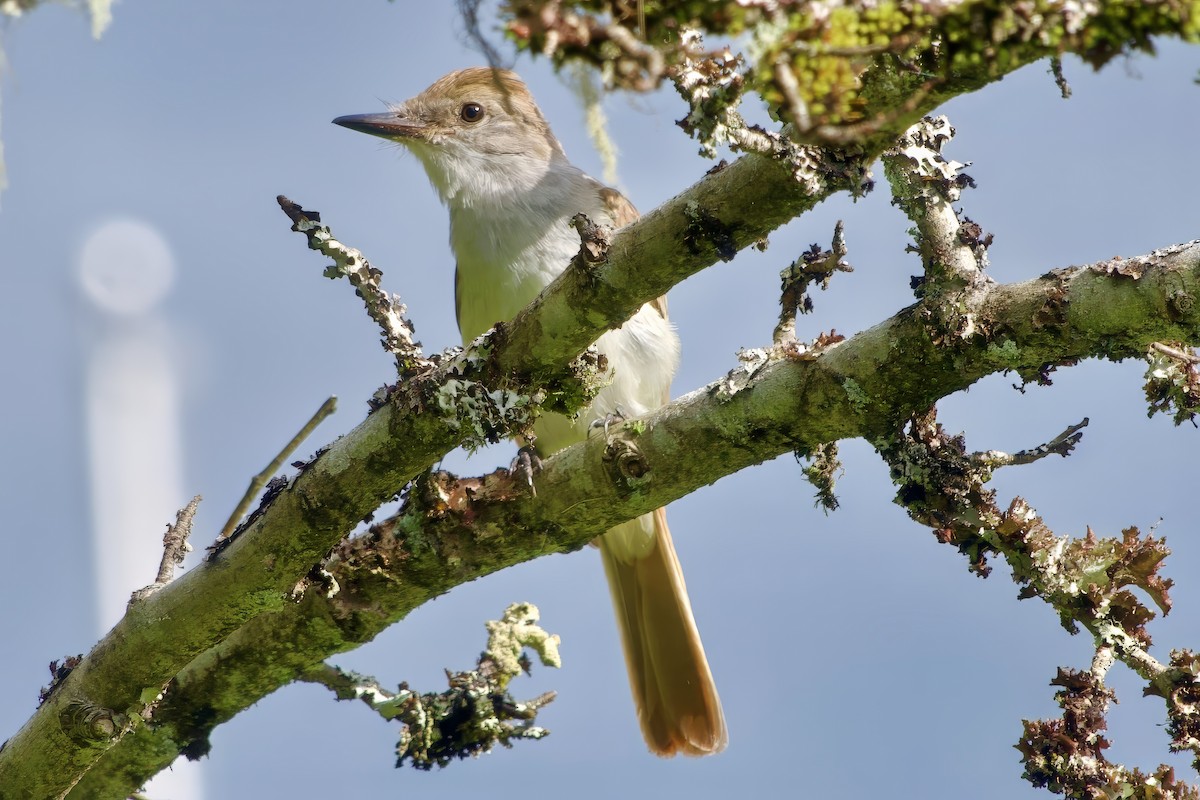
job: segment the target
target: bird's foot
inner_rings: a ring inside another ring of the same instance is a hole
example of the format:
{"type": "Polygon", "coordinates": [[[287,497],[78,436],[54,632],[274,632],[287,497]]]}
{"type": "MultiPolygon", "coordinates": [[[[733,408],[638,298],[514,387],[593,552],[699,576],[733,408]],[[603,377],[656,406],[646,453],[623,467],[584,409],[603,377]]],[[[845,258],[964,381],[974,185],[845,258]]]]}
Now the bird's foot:
{"type": "Polygon", "coordinates": [[[609,426],[618,425],[625,422],[627,418],[622,408],[619,404],[614,407],[613,411],[603,416],[592,421],[589,427],[589,436],[591,429],[603,428],[606,441],[609,437],[609,426]]]}
{"type": "Polygon", "coordinates": [[[542,470],[542,461],[531,442],[521,447],[509,468],[509,474],[515,480],[519,479],[529,487],[532,495],[536,497],[536,488],[533,481],[534,475],[542,470]]]}

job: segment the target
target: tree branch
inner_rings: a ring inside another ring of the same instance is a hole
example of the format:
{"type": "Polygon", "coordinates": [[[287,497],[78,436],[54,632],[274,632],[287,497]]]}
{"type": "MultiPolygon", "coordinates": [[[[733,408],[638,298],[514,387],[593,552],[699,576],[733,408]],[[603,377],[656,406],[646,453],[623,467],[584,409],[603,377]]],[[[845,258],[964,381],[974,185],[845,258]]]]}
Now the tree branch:
{"type": "MultiPolygon", "coordinates": [[[[592,0],[507,0],[498,11],[506,33],[521,48],[561,63],[578,62],[596,67],[612,87],[648,92],[671,78],[690,107],[683,127],[700,139],[702,151],[711,154],[718,145],[731,144],[735,149],[762,144],[754,128],[746,126],[736,109],[745,94],[756,94],[793,126],[792,137],[799,141],[842,147],[856,144],[873,151],[952,97],[976,90],[1029,63],[1074,52],[1096,69],[1119,56],[1138,51],[1153,52],[1152,35],[1174,35],[1193,42],[1200,36],[1194,7],[1171,0],[1114,0],[1092,4],[1046,0],[1018,6],[974,1],[911,0],[892,4],[849,2],[839,4],[835,13],[805,0],[758,2],[715,0],[705,3],[614,4],[592,0]],[[704,50],[701,35],[753,42],[752,60],[723,47],[704,50]]],[[[479,0],[461,0],[460,6],[478,9],[479,0]]]]}
{"type": "Polygon", "coordinates": [[[264,498],[264,506],[216,560],[186,574],[130,611],[98,644],[0,752],[0,780],[40,796],[57,796],[69,790],[105,751],[137,726],[136,717],[151,714],[159,692],[190,662],[257,615],[283,607],[295,584],[365,517],[397,494],[412,478],[458,446],[496,441],[526,427],[540,406],[570,413],[587,402],[599,379],[595,358],[571,361],[607,329],[619,326],[646,302],[658,297],[677,281],[753,242],[834,191],[859,187],[862,164],[803,147],[788,165],[755,155],[706,177],[686,192],[614,235],[608,265],[598,269],[569,269],[511,322],[497,327],[462,354],[430,361],[431,370],[395,389],[360,425],[322,451],[279,491],[264,498]],[[73,703],[105,710],[127,722],[111,735],[83,740],[67,734],[56,721],[73,703]]]}
{"type": "MultiPolygon", "coordinates": [[[[500,327],[463,355],[437,360],[430,371],[394,390],[384,405],[303,468],[216,559],[174,581],[131,611],[55,689],[35,715],[0,751],[0,785],[35,796],[58,796],[69,790],[114,743],[149,730],[138,721],[163,710],[162,692],[186,665],[202,666],[217,645],[256,616],[291,613],[290,591],[358,522],[454,447],[499,438],[526,426],[539,406],[568,411],[578,408],[594,385],[595,367],[562,368],[599,336],[683,278],[743,248],[836,191],[863,191],[869,164],[909,122],[953,96],[978,88],[1043,55],[1070,51],[1100,63],[1132,47],[1149,47],[1149,33],[1172,32],[1195,39],[1195,24],[1176,3],[1108,3],[1098,14],[1085,15],[1080,4],[1060,4],[1053,15],[987,17],[985,3],[949,4],[939,40],[899,58],[881,54],[849,71],[854,86],[833,82],[835,111],[861,96],[866,122],[850,138],[864,137],[849,153],[799,146],[766,131],[738,139],[766,145],[767,153],[743,157],[614,236],[608,264],[594,270],[571,269],[512,322],[500,327]],[[958,37],[973,24],[987,35],[958,37]],[[64,725],[64,720],[105,721],[101,724],[64,725]]],[[[1196,340],[1196,242],[1144,257],[1144,275],[1069,269],[1007,291],[998,286],[974,310],[981,335],[948,344],[930,339],[928,327],[910,312],[801,362],[769,351],[700,394],[694,393],[646,420],[647,435],[612,457],[619,481],[602,471],[612,505],[588,497],[588,514],[569,506],[545,529],[556,533],[549,547],[573,547],[615,521],[650,509],[712,480],[709,462],[691,463],[697,452],[728,457],[727,472],[800,446],[889,429],[904,414],[993,371],[1012,368],[1031,375],[1051,364],[1092,356],[1116,358],[1142,354],[1153,340],[1196,340]],[[636,464],[650,445],[671,456],[681,481],[666,485],[660,472],[621,472],[621,464],[636,464]],[[667,437],[676,434],[709,437],[705,447],[688,449],[687,469],[678,469],[682,441],[667,437]],[[719,409],[713,421],[684,419],[682,414],[719,409]],[[1189,303],[1170,299],[1182,283],[1189,303]],[[588,523],[565,532],[584,516],[588,523]]],[[[452,578],[533,556],[527,551],[496,553],[514,543],[501,537],[452,578]]],[[[625,55],[637,69],[660,68],[640,44],[625,55]]],[[[794,30],[766,46],[770,58],[786,55],[794,30]]],[[[561,454],[565,464],[602,445],[591,442],[561,454]]],[[[647,41],[662,41],[651,18],[638,21],[647,41]]],[[[405,590],[405,603],[417,602],[428,589],[420,584],[405,590]]],[[[271,665],[277,686],[297,673],[271,665]]],[[[337,623],[324,646],[344,647],[337,623]]],[[[639,43],[608,30],[610,41],[639,43]]],[[[789,57],[793,77],[805,65],[789,57]]],[[[814,127],[847,121],[812,119],[814,127]]],[[[822,53],[821,74],[832,62],[822,53]]],[[[438,571],[431,584],[450,580],[438,571]]],[[[822,127],[802,132],[821,137],[822,127]]]]}
{"type": "Polygon", "coordinates": [[[480,655],[475,670],[447,674],[449,689],[440,693],[417,694],[402,683],[396,693],[383,688],[377,680],[321,663],[307,670],[299,679],[327,686],[340,700],[359,699],[386,720],[398,719],[404,727],[397,745],[397,767],[406,762],[421,771],[444,766],[456,758],[475,757],[492,751],[497,743],[510,748],[514,740],[543,738],[549,732],[535,724],[538,711],[556,697],[553,691],[527,701],[516,701],[507,691],[508,683],[530,667],[523,651],[527,647],[535,650],[544,666],[559,667],[558,636],[549,634],[538,626],[539,612],[531,603],[515,603],[507,608],[501,620],[488,621],[488,648],[480,655]]]}
{"type": "Polygon", "coordinates": [[[1200,294],[1200,239],[1129,260],[1144,266],[1137,280],[1108,273],[1102,264],[1058,270],[1026,283],[985,286],[977,312],[989,337],[938,343],[931,337],[917,305],[835,346],[793,358],[781,350],[761,350],[727,376],[605,436],[598,434],[545,460],[535,501],[504,472],[464,481],[440,473],[412,488],[398,517],[338,547],[325,567],[341,589],[334,595],[309,590],[299,603],[256,618],[182,672],[158,708],[153,731],[143,726],[102,760],[80,785],[81,797],[118,797],[124,782],[108,795],[98,791],[102,775],[126,777],[137,761],[141,781],[168,765],[178,752],[205,752],[210,730],[328,656],[365,643],[416,607],[459,584],[541,555],[577,549],[613,525],[660,507],[725,475],[794,450],[810,450],[823,443],[860,435],[873,441],[892,434],[903,419],[989,374],[1093,357],[1117,358],[1141,354],[1152,340],[1200,338],[1200,308],[1181,315],[1160,312],[1173,293],[1200,294]],[[196,723],[197,706],[211,715],[196,723]]]}

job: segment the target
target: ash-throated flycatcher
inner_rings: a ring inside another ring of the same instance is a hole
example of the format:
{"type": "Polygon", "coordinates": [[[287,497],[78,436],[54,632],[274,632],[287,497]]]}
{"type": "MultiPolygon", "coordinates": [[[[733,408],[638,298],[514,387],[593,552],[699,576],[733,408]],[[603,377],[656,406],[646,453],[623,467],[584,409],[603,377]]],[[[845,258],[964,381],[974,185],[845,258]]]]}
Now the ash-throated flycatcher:
{"type": "MultiPolygon", "coordinates": [[[[455,291],[458,325],[466,344],[498,322],[511,319],[569,264],[581,244],[569,220],[580,211],[596,223],[620,227],[637,219],[636,209],[617,191],[603,186],[571,164],[523,82],[511,71],[480,67],[447,74],[417,96],[381,114],[338,117],[334,123],[401,144],[417,155],[450,215],[450,242],[457,260],[455,291]]],[[[681,570],[669,532],[662,508],[614,528],[598,539],[623,640],[632,691],[643,733],[651,750],[658,755],[703,755],[721,751],[728,740],[723,714],[690,607],[681,570]]],[[[596,344],[613,368],[612,382],[601,390],[587,413],[574,420],[549,413],[535,423],[536,447],[546,454],[586,438],[591,418],[617,413],[639,415],[666,403],[679,354],[678,338],[666,317],[665,297],[644,306],[624,325],[601,336],[596,344]]]]}

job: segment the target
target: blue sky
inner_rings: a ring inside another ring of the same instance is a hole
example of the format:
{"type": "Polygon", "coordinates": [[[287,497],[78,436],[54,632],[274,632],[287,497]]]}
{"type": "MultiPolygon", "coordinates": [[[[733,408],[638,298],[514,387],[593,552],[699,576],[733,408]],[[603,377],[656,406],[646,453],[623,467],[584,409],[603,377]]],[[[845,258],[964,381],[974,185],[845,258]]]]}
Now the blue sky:
{"type": "MultiPolygon", "coordinates": [[[[416,93],[445,72],[483,60],[463,44],[451,4],[216,1],[202,4],[124,2],[99,43],[81,14],[51,3],[4,27],[3,132],[10,186],[0,199],[0,327],[8,379],[0,401],[7,614],[0,615],[0,738],[16,730],[32,711],[50,659],[87,650],[99,635],[84,397],[87,366],[105,337],[134,329],[166,348],[180,378],[183,496],[145,498],[155,524],[137,532],[151,555],[176,506],[203,493],[196,544],[212,538],[249,481],[328,394],[341,397],[341,411],[310,440],[307,450],[360,422],[370,393],[388,378],[389,362],[350,288],[321,277],[322,267],[274,204],[280,192],[321,213],[342,240],[363,250],[404,300],[429,351],[456,343],[446,217],[415,159],[328,123],[334,116],[372,111],[416,93]],[[174,284],[144,327],[108,316],[88,305],[77,278],[84,242],[113,220],[135,220],[161,235],[174,261],[174,284]]],[[[284,688],[218,731],[199,772],[209,797],[351,795],[433,791],[452,797],[511,781],[514,796],[548,780],[579,798],[649,795],[654,789],[702,799],[738,794],[1032,798],[1013,749],[1023,717],[1050,716],[1056,666],[1086,667],[1090,642],[1063,633],[1049,607],[1017,599],[1004,567],[984,582],[894,505],[886,468],[863,442],[846,442],[837,513],[817,512],[796,463],[787,457],[726,479],[671,506],[671,523],[730,726],[730,749],[714,759],[661,761],[646,753],[637,730],[598,558],[592,551],[544,559],[457,589],[336,663],[421,688],[442,688],[442,667],[466,668],[483,646],[483,623],[519,599],[539,604],[545,627],[562,635],[565,666],[513,685],[516,693],[560,692],[542,718],[552,737],[427,775],[392,769],[390,726],[310,685],[284,688]]],[[[945,108],[959,134],[949,151],[979,183],[960,205],[994,236],[991,275],[1002,282],[1195,238],[1200,50],[1165,42],[1160,57],[1117,62],[1098,75],[1068,59],[1074,97],[1064,102],[1042,63],[945,108]]],[[[1021,493],[1059,533],[1157,527],[1174,551],[1164,572],[1177,580],[1174,613],[1151,627],[1160,658],[1172,647],[1200,647],[1200,552],[1192,499],[1198,431],[1144,416],[1140,364],[1086,364],[1056,373],[1054,387],[1013,392],[1014,377],[995,376],[942,403],[942,420],[977,449],[1017,450],[1046,440],[1085,415],[1092,419],[1078,454],[1000,473],[1001,500],[1021,493]]],[[[904,250],[909,223],[891,206],[879,169],[880,188],[858,204],[838,197],[771,237],[770,248],[709,269],[671,292],[671,311],[685,350],[674,394],[697,388],[734,366],[736,349],[768,343],[775,320],[779,271],[811,242],[828,243],[835,219],[844,219],[854,274],[840,275],[801,322],[800,336],[861,331],[912,302],[907,283],[920,264],[904,250]]],[[[667,90],[652,97],[611,96],[606,106],[620,154],[618,186],[644,211],[695,182],[710,166],[672,122],[685,112],[667,90]]],[[[1112,759],[1151,769],[1165,757],[1161,707],[1120,667],[1111,676],[1121,701],[1111,716],[1112,759]]],[[[571,157],[594,175],[602,168],[583,130],[581,105],[544,62],[516,62],[571,157]]],[[[445,459],[448,469],[483,472],[510,461],[510,446],[445,459]]]]}

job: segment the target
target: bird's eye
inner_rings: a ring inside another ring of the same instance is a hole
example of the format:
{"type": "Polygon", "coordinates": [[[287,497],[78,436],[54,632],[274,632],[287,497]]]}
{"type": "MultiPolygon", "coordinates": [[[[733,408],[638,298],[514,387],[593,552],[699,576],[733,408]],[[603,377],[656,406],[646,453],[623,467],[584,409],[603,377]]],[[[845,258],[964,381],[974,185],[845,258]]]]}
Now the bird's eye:
{"type": "Polygon", "coordinates": [[[478,122],[484,118],[484,111],[481,105],[472,102],[464,104],[460,111],[460,116],[463,121],[470,123],[478,122]]]}

